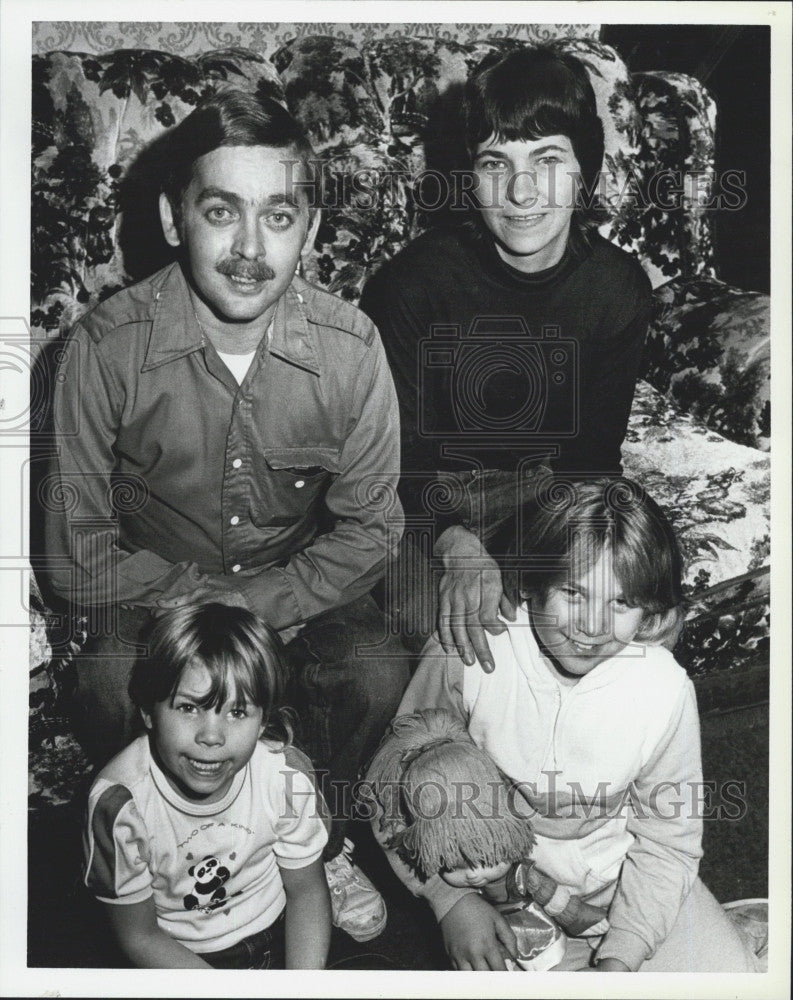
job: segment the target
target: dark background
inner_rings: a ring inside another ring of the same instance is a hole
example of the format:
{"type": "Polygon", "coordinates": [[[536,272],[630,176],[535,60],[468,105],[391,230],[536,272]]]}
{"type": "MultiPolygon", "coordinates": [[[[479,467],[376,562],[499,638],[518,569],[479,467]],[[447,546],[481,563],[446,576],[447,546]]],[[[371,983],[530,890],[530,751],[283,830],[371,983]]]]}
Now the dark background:
{"type": "Polygon", "coordinates": [[[716,136],[716,171],[739,170],[746,172],[747,202],[739,211],[716,211],[714,221],[714,236],[717,259],[717,277],[738,288],[770,292],[770,28],[766,26],[714,25],[603,25],[600,39],[617,50],[631,72],[652,71],[676,71],[696,77],[710,92],[717,105],[716,136]]]}

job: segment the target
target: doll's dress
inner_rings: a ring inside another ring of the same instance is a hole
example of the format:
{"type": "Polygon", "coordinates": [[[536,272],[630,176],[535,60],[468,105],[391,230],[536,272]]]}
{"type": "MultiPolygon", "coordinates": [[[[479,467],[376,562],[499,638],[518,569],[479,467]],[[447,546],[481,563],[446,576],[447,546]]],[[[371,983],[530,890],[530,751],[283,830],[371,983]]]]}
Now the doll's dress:
{"type": "MultiPolygon", "coordinates": [[[[507,901],[495,904],[496,908],[508,922],[516,936],[519,956],[517,963],[521,970],[542,972],[551,969],[561,961],[565,954],[566,936],[554,919],[537,903],[532,899],[526,883],[526,874],[532,862],[520,862],[512,868],[507,875],[505,884],[507,901]]],[[[513,962],[507,958],[507,968],[511,971],[517,971],[513,962]]]]}

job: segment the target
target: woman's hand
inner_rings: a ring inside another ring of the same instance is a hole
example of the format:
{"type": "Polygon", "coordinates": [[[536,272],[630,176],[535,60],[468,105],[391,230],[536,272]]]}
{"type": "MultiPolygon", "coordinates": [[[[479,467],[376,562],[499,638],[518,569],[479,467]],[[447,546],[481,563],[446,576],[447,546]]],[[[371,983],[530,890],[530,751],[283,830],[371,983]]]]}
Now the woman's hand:
{"type": "Polygon", "coordinates": [[[504,593],[501,573],[495,560],[489,555],[476,536],[461,526],[452,526],[441,535],[435,546],[435,554],[442,559],[444,570],[439,586],[439,604],[438,627],[441,644],[447,653],[457,651],[464,663],[470,667],[477,660],[486,672],[491,672],[495,667],[484,630],[496,635],[504,631],[505,625],[498,620],[498,611],[509,620],[515,620],[515,606],[504,593]]]}

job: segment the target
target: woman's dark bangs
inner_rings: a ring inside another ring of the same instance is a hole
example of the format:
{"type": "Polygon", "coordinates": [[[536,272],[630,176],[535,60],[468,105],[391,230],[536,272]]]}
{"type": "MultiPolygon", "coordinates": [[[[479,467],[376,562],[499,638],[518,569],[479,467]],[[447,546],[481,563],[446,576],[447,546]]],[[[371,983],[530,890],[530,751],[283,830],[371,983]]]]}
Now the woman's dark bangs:
{"type": "Polygon", "coordinates": [[[498,98],[486,100],[478,144],[484,142],[492,135],[499,141],[535,141],[549,135],[574,135],[576,130],[573,117],[556,95],[542,93],[530,88],[526,93],[511,92],[498,98]]]}

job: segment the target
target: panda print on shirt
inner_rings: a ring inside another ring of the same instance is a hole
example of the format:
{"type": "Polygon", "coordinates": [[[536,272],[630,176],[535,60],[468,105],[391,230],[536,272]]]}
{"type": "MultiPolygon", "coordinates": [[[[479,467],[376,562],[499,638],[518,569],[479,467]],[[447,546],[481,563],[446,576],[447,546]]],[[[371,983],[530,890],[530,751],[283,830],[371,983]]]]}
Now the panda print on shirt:
{"type": "Polygon", "coordinates": [[[219,859],[212,855],[207,855],[200,862],[188,868],[188,875],[195,880],[193,892],[186,895],[183,901],[186,910],[199,910],[204,913],[209,913],[226,905],[229,898],[223,884],[231,877],[231,872],[226,866],[221,864],[219,859]]]}

